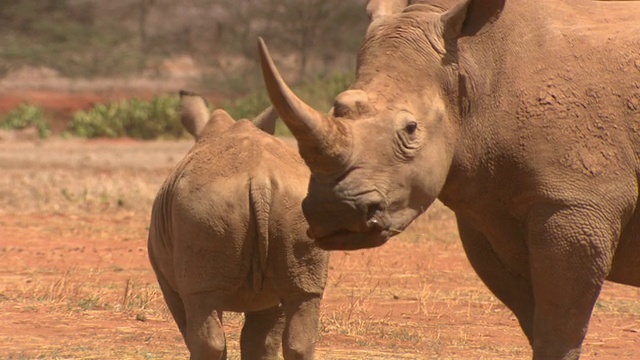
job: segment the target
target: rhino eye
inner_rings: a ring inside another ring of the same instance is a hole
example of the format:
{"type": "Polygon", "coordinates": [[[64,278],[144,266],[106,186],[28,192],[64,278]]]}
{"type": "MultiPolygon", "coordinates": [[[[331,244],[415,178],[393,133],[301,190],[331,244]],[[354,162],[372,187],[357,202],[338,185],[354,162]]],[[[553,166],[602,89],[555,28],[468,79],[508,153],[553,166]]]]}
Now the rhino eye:
{"type": "Polygon", "coordinates": [[[396,132],[395,152],[399,158],[404,161],[408,161],[413,158],[423,142],[420,141],[420,134],[417,121],[411,116],[406,116],[399,125],[402,124],[396,132]]]}
{"type": "Polygon", "coordinates": [[[409,121],[405,126],[405,130],[409,135],[413,135],[416,131],[418,126],[417,122],[413,121],[409,121]]]}

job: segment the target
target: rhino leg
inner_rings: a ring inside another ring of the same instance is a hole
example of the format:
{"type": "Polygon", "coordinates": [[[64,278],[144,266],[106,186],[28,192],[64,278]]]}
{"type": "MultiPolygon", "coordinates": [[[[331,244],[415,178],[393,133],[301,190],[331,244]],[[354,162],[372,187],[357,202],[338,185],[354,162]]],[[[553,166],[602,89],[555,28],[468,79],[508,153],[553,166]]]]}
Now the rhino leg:
{"type": "Polygon", "coordinates": [[[241,359],[248,360],[258,359],[263,360],[277,360],[282,341],[282,336],[284,329],[284,314],[282,309],[279,305],[262,311],[250,312],[246,312],[244,325],[242,329],[240,342],[241,350],[241,359]]]}
{"type": "Polygon", "coordinates": [[[184,304],[178,293],[172,288],[162,274],[157,273],[157,278],[165,301],[186,343],[187,338],[186,333],[187,322],[184,304]]]}
{"type": "Polygon", "coordinates": [[[283,352],[285,360],[294,360],[303,359],[308,360],[314,358],[314,353],[319,321],[320,303],[320,295],[308,295],[295,298],[282,300],[286,319],[283,340],[283,352]]]}
{"type": "Polygon", "coordinates": [[[531,275],[535,301],[533,340],[534,359],[578,359],[582,343],[585,336],[592,311],[612,261],[615,243],[619,235],[619,224],[607,216],[616,216],[615,211],[604,212],[586,208],[557,208],[550,206],[541,206],[530,213],[528,221],[528,241],[531,275]]]}
{"type": "Polygon", "coordinates": [[[184,304],[180,296],[171,286],[166,278],[162,273],[156,263],[154,254],[153,253],[153,247],[149,245],[148,249],[150,262],[155,273],[165,301],[186,343],[186,316],[184,304]]]}
{"type": "Polygon", "coordinates": [[[222,324],[222,312],[216,310],[216,305],[214,300],[206,293],[201,293],[188,296],[184,300],[186,312],[187,326],[186,335],[186,343],[191,355],[190,360],[222,360],[226,359],[226,341],[224,331],[222,324]]]}
{"type": "Polygon", "coordinates": [[[519,323],[530,343],[533,343],[533,326],[534,302],[531,281],[515,274],[505,267],[496,254],[486,237],[479,231],[458,216],[457,219],[460,238],[467,257],[475,271],[492,293],[510,309],[518,319],[519,323]]]}

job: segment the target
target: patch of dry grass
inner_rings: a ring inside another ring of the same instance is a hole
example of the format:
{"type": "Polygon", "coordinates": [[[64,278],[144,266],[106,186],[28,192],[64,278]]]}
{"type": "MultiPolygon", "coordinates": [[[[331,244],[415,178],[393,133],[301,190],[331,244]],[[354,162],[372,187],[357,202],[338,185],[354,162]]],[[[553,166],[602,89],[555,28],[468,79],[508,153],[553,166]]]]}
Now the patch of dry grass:
{"type": "Polygon", "coordinates": [[[156,142],[145,143],[132,141],[113,144],[80,140],[55,140],[40,142],[0,143],[0,166],[3,170],[3,175],[0,179],[0,212],[85,214],[90,213],[111,213],[121,211],[133,211],[139,214],[148,214],[153,199],[164,179],[192,145],[192,140],[156,142]]]}
{"type": "MultiPolygon", "coordinates": [[[[63,272],[58,272],[52,269],[34,269],[15,278],[12,282],[3,284],[2,293],[5,301],[11,301],[23,306],[35,308],[42,307],[62,309],[73,312],[79,312],[95,310],[102,310],[134,314],[143,321],[149,317],[154,317],[166,320],[172,318],[165,306],[159,288],[155,283],[144,282],[128,276],[124,282],[106,282],[104,274],[109,269],[81,269],[73,267],[63,272]]],[[[111,279],[110,275],[106,277],[111,279]]]]}

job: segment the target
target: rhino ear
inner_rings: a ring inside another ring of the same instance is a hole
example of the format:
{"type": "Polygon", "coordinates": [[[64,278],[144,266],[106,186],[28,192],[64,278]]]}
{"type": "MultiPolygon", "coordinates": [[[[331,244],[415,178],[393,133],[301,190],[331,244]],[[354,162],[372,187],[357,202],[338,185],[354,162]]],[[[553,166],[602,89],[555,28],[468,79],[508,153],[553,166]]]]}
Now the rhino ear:
{"type": "Polygon", "coordinates": [[[367,3],[366,10],[371,22],[382,17],[402,12],[403,9],[409,5],[410,0],[369,0],[367,3]]]}
{"type": "Polygon", "coordinates": [[[468,36],[475,35],[487,29],[500,16],[505,4],[505,0],[461,0],[453,7],[442,14],[441,19],[443,26],[443,32],[445,40],[451,40],[456,39],[462,36],[468,36]]]}
{"type": "Polygon", "coordinates": [[[279,115],[273,106],[270,106],[263,111],[253,120],[253,124],[260,129],[265,132],[272,135],[275,133],[275,125],[279,115]]]}
{"type": "Polygon", "coordinates": [[[209,120],[209,111],[206,100],[200,95],[188,91],[180,90],[180,119],[183,125],[190,134],[195,138],[199,138],[205,126],[209,120]]]}

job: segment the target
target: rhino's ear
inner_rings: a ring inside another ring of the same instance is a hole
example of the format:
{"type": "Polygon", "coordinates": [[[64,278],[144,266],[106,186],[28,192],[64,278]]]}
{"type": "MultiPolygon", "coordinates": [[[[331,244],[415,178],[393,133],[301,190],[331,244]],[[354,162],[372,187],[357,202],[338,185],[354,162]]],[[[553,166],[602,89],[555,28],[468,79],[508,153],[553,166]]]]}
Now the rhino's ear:
{"type": "Polygon", "coordinates": [[[260,129],[265,132],[272,135],[275,133],[276,123],[276,119],[277,121],[279,115],[273,106],[270,106],[263,111],[253,120],[253,124],[260,129]]]}
{"type": "Polygon", "coordinates": [[[206,100],[200,95],[188,91],[180,90],[180,119],[183,125],[190,134],[196,139],[200,137],[203,129],[209,120],[209,111],[206,100]]]}
{"type": "Polygon", "coordinates": [[[453,7],[442,14],[441,18],[445,40],[449,40],[456,39],[462,36],[468,36],[475,35],[487,29],[490,24],[497,20],[505,5],[505,0],[461,0],[453,7]]]}
{"type": "Polygon", "coordinates": [[[367,3],[366,10],[369,17],[371,21],[381,18],[385,16],[402,12],[403,9],[409,5],[410,0],[369,0],[367,3]]]}

